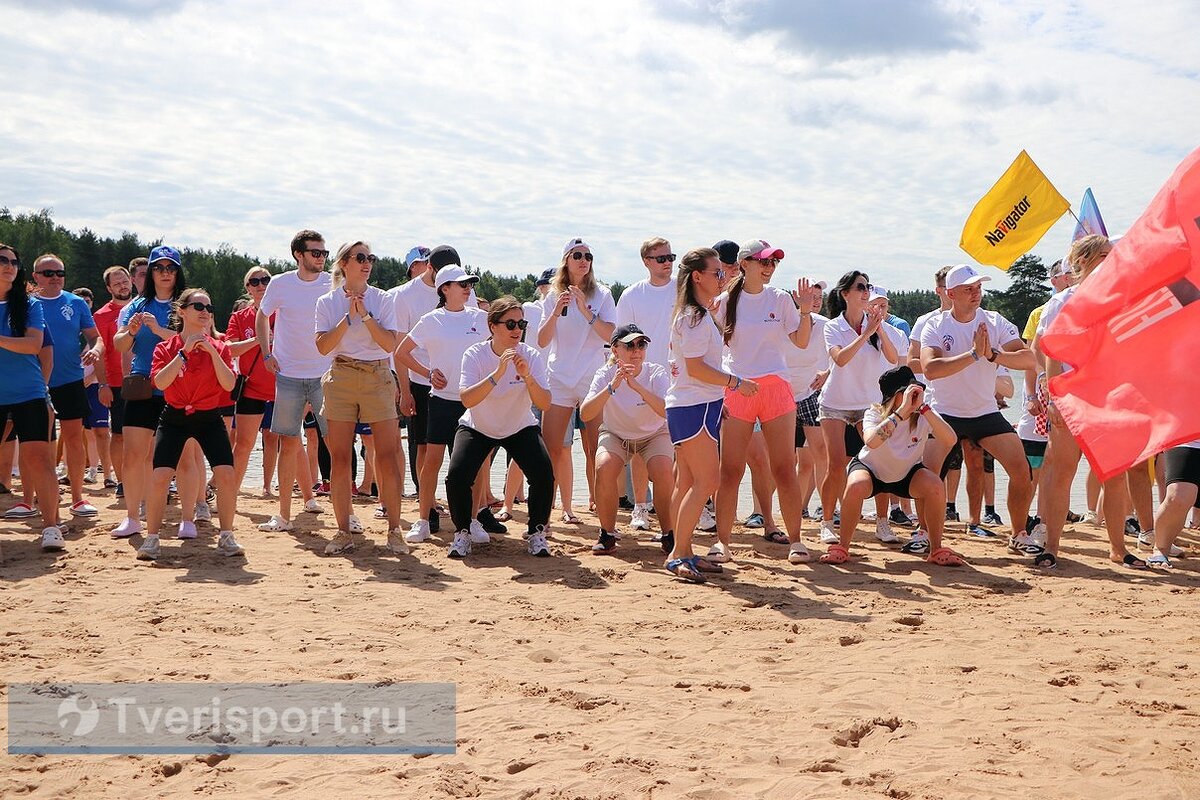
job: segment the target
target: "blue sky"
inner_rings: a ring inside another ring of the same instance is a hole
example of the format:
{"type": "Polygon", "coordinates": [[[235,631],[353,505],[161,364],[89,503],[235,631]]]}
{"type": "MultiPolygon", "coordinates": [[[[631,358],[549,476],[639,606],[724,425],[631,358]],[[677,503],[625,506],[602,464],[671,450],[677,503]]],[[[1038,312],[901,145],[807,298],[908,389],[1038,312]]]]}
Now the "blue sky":
{"type": "MultiPolygon", "coordinates": [[[[115,236],[125,229],[185,246],[210,247],[223,243],[264,258],[284,258],[293,231],[314,226],[333,244],[366,237],[378,252],[401,257],[413,244],[453,243],[469,263],[504,273],[536,272],[556,262],[563,241],[580,234],[593,245],[599,277],[629,283],[645,275],[636,250],[648,236],[665,235],[678,253],[722,239],[764,238],[788,252],[776,282],[865,268],[877,284],[923,289],[938,266],[967,259],[957,246],[966,213],[1024,147],[1073,205],[1091,185],[1112,233],[1128,228],[1180,160],[1200,142],[1200,53],[1191,38],[1200,27],[1200,7],[1190,2],[1118,3],[963,2],[775,0],[611,0],[604,2],[298,2],[153,0],[0,2],[7,42],[0,54],[0,203],[16,211],[50,207],[61,224],[115,236]]],[[[1065,250],[1073,223],[1066,219],[1034,251],[1051,261],[1065,250]]]]}

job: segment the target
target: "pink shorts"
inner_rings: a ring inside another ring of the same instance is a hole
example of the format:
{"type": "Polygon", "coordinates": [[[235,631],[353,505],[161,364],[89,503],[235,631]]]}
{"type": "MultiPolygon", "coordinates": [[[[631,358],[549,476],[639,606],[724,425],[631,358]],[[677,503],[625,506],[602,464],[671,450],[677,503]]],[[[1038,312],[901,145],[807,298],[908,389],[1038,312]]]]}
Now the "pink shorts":
{"type": "Polygon", "coordinates": [[[753,378],[760,388],[756,395],[748,397],[731,389],[726,389],[724,406],[728,416],[747,422],[767,422],[785,414],[795,415],[796,407],[790,383],[776,374],[753,378]]]}

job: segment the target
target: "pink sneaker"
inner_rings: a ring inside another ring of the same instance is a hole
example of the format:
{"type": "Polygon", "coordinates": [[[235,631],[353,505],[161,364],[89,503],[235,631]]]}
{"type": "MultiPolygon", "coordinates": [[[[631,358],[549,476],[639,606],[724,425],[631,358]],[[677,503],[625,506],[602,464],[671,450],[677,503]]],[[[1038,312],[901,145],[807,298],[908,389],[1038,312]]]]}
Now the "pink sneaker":
{"type": "Polygon", "coordinates": [[[127,538],[142,532],[142,526],[140,522],[130,518],[126,518],[123,522],[111,531],[112,538],[127,538]]]}

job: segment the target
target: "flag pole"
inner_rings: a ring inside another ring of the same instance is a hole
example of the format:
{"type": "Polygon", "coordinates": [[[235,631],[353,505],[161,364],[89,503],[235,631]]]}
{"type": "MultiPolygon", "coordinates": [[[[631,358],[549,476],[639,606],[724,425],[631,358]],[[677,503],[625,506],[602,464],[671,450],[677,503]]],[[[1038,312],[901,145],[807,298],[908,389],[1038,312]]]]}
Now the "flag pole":
{"type": "Polygon", "coordinates": [[[1067,210],[1075,220],[1077,224],[1081,224],[1079,219],[1073,210],[1069,205],[1067,210]]]}

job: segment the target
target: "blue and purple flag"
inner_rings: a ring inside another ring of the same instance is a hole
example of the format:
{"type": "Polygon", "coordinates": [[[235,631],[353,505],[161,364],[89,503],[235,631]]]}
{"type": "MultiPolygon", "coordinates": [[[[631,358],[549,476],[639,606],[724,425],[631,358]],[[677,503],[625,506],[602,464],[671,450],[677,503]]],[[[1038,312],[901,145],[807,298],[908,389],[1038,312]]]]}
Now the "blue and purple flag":
{"type": "Polygon", "coordinates": [[[1072,239],[1072,243],[1087,235],[1095,234],[1108,235],[1106,228],[1097,205],[1091,188],[1089,187],[1084,194],[1072,239]]]}

